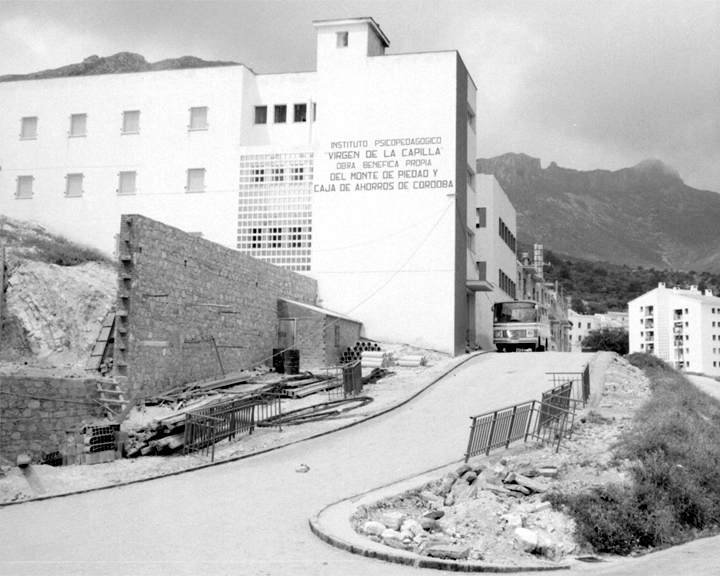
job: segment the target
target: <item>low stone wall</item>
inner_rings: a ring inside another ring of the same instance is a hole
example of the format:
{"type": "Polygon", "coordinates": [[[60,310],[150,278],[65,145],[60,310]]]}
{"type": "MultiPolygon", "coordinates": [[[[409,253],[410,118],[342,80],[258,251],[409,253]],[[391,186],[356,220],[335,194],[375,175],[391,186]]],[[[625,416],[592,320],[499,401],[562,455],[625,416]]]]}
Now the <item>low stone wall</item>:
{"type": "Polygon", "coordinates": [[[26,453],[38,461],[43,455],[56,451],[65,443],[67,434],[72,434],[80,430],[83,424],[99,420],[104,418],[103,408],[92,400],[97,397],[96,380],[88,378],[51,378],[20,376],[0,376],[0,454],[14,462],[19,454],[26,453]]]}

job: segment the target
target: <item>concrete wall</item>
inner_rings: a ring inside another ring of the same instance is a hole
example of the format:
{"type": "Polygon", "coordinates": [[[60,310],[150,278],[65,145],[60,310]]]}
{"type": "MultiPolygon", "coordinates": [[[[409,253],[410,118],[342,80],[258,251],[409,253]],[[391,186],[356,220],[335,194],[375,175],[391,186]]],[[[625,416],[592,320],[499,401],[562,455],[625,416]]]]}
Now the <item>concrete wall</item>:
{"type": "Polygon", "coordinates": [[[68,379],[22,376],[0,376],[0,454],[13,462],[20,453],[27,453],[37,460],[41,458],[42,454],[56,451],[63,445],[67,434],[77,432],[84,423],[92,422],[104,417],[103,409],[92,400],[97,397],[96,379],[68,379]]]}
{"type": "Polygon", "coordinates": [[[253,258],[247,255],[187,234],[175,228],[138,215],[124,215],[121,226],[121,264],[119,274],[118,301],[119,320],[116,324],[115,365],[118,375],[127,377],[127,391],[140,391],[144,394],[158,393],[187,382],[221,375],[220,363],[226,372],[249,368],[260,363],[270,364],[277,339],[277,298],[284,297],[314,305],[318,288],[314,280],[253,258]]]}

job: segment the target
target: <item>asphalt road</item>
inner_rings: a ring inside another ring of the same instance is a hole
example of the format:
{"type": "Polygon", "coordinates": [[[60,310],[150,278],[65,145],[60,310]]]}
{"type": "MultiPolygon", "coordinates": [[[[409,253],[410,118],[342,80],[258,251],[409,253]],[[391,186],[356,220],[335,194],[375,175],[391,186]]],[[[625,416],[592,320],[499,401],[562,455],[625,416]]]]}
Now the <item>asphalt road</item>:
{"type": "Polygon", "coordinates": [[[176,476],[108,490],[0,508],[0,574],[153,574],[232,574],[274,576],[303,575],[326,576],[380,574],[396,575],[417,574],[417,570],[342,552],[320,541],[309,531],[308,520],[313,513],[331,503],[463,459],[471,415],[539,397],[549,386],[547,372],[580,372],[593,355],[552,353],[483,354],[462,365],[407,405],[392,412],[349,429],[244,460],[176,476]],[[300,463],[311,467],[307,473],[295,472],[300,463]]]}

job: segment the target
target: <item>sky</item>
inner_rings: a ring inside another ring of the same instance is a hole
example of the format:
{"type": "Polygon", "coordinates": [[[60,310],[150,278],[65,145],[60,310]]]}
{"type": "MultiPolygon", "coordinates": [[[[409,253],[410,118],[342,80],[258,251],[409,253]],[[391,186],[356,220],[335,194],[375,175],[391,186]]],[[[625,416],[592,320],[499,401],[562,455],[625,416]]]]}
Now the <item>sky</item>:
{"type": "Polygon", "coordinates": [[[27,73],[80,62],[91,55],[107,56],[123,51],[141,53],[149,62],[186,55],[243,63],[259,74],[315,70],[315,20],[372,16],[390,40],[389,54],[458,50],[478,88],[478,156],[487,158],[513,151],[540,158],[543,168],[553,161],[564,168],[616,170],[634,165],[646,158],[655,158],[676,169],[690,187],[720,192],[720,0],[553,0],[495,1],[487,0],[236,0],[214,1],[94,0],[22,1],[0,0],[0,74],[27,73]]]}

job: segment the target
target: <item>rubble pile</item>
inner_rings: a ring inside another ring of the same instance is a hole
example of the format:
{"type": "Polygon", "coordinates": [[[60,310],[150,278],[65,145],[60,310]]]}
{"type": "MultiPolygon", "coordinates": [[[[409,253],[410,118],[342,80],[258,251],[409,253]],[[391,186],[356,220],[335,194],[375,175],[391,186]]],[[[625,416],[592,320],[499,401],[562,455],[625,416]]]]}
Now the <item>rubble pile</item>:
{"type": "MultiPolygon", "coordinates": [[[[528,462],[518,463],[511,458],[503,458],[493,467],[483,463],[465,464],[436,482],[415,491],[377,503],[371,508],[361,508],[353,520],[357,531],[382,544],[426,556],[456,560],[481,560],[503,563],[520,553],[535,564],[540,560],[558,562],[575,549],[572,522],[550,508],[550,503],[542,501],[540,495],[546,491],[559,470],[553,466],[534,468],[528,462]]],[[[521,558],[516,564],[524,564],[521,558]]]]}

